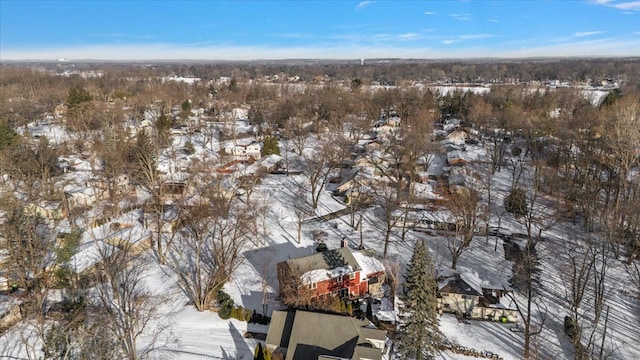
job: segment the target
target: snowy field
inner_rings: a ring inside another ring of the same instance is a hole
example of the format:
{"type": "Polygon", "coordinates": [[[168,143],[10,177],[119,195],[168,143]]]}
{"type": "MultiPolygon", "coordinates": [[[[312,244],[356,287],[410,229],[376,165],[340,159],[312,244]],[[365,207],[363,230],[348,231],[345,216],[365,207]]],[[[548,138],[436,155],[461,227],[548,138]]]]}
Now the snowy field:
{"type": "MultiPolygon", "coordinates": [[[[337,248],[344,237],[352,248],[358,246],[361,240],[365,247],[382,254],[384,231],[379,208],[363,209],[363,227],[361,232],[351,228],[348,214],[328,221],[306,221],[302,227],[301,238],[298,243],[296,216],[292,205],[300,193],[299,189],[308,187],[306,178],[302,175],[267,175],[252,193],[253,201],[268,205],[262,221],[266,232],[260,246],[245,249],[243,263],[224,287],[235,302],[250,310],[262,311],[264,286],[269,313],[282,307],[276,301],[278,290],[275,265],[281,261],[313,253],[317,244],[312,237],[320,229],[327,234],[328,248],[337,248]]],[[[166,299],[158,310],[162,316],[155,326],[166,327],[151,356],[160,359],[252,359],[256,340],[244,338],[245,332],[267,333],[267,327],[234,320],[222,320],[213,312],[197,312],[180,290],[175,277],[151,260],[146,283],[148,288],[166,299]]],[[[563,331],[563,320],[566,313],[566,294],[567,282],[564,276],[563,245],[586,235],[580,227],[560,222],[544,235],[545,241],[539,244],[538,252],[542,259],[542,289],[541,300],[548,308],[548,317],[541,334],[534,339],[533,350],[542,359],[573,359],[573,349],[563,331]]],[[[610,335],[605,346],[612,359],[640,359],[640,304],[629,295],[633,290],[622,261],[614,261],[609,274],[610,295],[607,300],[610,311],[609,326],[610,335]]],[[[487,350],[498,354],[505,359],[522,359],[523,333],[510,331],[512,325],[481,321],[458,322],[454,316],[442,315],[441,328],[449,341],[478,350],[487,350]]],[[[457,270],[474,273],[488,285],[508,288],[513,264],[505,259],[503,243],[498,237],[475,237],[469,250],[459,258],[457,270]]],[[[436,266],[443,271],[450,266],[451,260],[444,237],[410,231],[403,242],[395,233],[387,256],[404,266],[409,262],[416,241],[426,239],[436,266]]],[[[161,168],[168,173],[181,171],[178,160],[188,163],[194,159],[215,158],[217,150],[226,146],[215,141],[207,146],[202,134],[175,136],[172,149],[180,149],[189,138],[195,145],[195,154],[177,156],[169,150],[160,159],[161,168]]],[[[18,345],[26,327],[21,325],[13,328],[0,338],[0,358],[25,358],[25,349],[18,345]]],[[[510,174],[506,169],[493,176],[493,202],[500,205],[510,186],[510,174]]],[[[344,209],[346,205],[323,190],[316,215],[323,215],[344,209]]],[[[54,143],[65,139],[66,134],[54,125],[33,125],[27,130],[31,133],[49,137],[54,143]]],[[[524,233],[524,228],[511,217],[504,215],[500,225],[505,233],[524,233]]],[[[469,359],[469,357],[446,352],[439,359],[469,359]]],[[[497,216],[493,216],[491,226],[497,226],[497,216]]]]}

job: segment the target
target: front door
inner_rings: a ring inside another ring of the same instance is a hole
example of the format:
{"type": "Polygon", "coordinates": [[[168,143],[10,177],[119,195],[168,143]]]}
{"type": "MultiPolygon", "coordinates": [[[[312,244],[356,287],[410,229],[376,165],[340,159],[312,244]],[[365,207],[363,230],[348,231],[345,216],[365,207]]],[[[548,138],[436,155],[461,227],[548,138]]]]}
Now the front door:
{"type": "Polygon", "coordinates": [[[341,289],[339,293],[339,297],[341,298],[345,298],[349,296],[349,292],[348,288],[343,288],[345,289],[341,289]]]}

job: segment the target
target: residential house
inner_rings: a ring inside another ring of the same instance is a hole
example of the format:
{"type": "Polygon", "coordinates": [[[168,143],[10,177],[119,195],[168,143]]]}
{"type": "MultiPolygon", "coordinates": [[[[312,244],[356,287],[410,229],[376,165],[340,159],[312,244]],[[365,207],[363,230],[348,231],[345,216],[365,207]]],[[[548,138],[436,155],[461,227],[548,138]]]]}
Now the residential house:
{"type": "Polygon", "coordinates": [[[123,174],[118,175],[113,181],[113,186],[117,194],[129,192],[132,189],[130,180],[129,175],[123,173],[123,174]]]}
{"type": "Polygon", "coordinates": [[[164,175],[160,186],[161,193],[166,196],[177,196],[182,195],[193,190],[190,186],[189,178],[189,174],[182,172],[178,172],[164,175]]]}
{"type": "Polygon", "coordinates": [[[342,240],[342,248],[320,252],[315,254],[282,262],[277,264],[279,282],[281,291],[290,288],[290,284],[301,282],[301,286],[305,286],[312,291],[311,296],[333,295],[342,298],[361,298],[367,295],[381,295],[380,285],[385,281],[385,269],[383,264],[378,260],[362,252],[349,250],[346,240],[342,240]]]}
{"type": "Polygon", "coordinates": [[[451,166],[461,166],[465,165],[469,162],[468,161],[465,157],[463,152],[459,150],[455,150],[447,152],[447,163],[451,166]]]}
{"type": "Polygon", "coordinates": [[[54,110],[55,117],[58,118],[62,118],[67,112],[67,107],[63,104],[57,104],[54,110]]]}
{"type": "Polygon", "coordinates": [[[24,213],[29,216],[39,216],[46,219],[57,220],[67,217],[67,213],[62,203],[63,202],[49,201],[41,201],[37,203],[31,203],[27,204],[24,208],[24,213]]]}
{"type": "Polygon", "coordinates": [[[65,200],[69,209],[88,207],[94,204],[98,201],[108,198],[108,192],[97,187],[91,186],[82,186],[78,187],[68,187],[64,192],[65,200]]]}
{"type": "Polygon", "coordinates": [[[380,360],[386,350],[386,331],[376,329],[369,321],[357,319],[353,317],[301,311],[292,312],[274,311],[272,317],[265,343],[270,350],[285,353],[285,360],[353,359],[358,360],[380,360]]]}
{"type": "Polygon", "coordinates": [[[0,295],[0,330],[5,330],[19,322],[22,318],[20,306],[22,302],[22,300],[16,297],[8,296],[4,295],[0,295]]]}
{"type": "Polygon", "coordinates": [[[469,139],[469,135],[465,131],[458,129],[456,129],[447,135],[446,138],[449,142],[460,144],[464,144],[465,140],[469,139]]]}
{"type": "Polygon", "coordinates": [[[234,108],[232,109],[232,113],[233,119],[237,120],[246,119],[248,118],[249,108],[250,107],[237,107],[239,108],[234,108]]]}
{"type": "Polygon", "coordinates": [[[361,281],[367,281],[367,293],[372,296],[377,297],[383,297],[383,291],[382,286],[386,278],[386,270],[384,264],[378,259],[368,255],[362,251],[352,251],[352,254],[361,268],[361,272],[364,276],[361,281]]]}
{"type": "Polygon", "coordinates": [[[457,273],[452,276],[440,279],[438,287],[438,308],[442,312],[461,314],[471,319],[496,320],[515,322],[518,317],[518,312],[511,303],[510,298],[506,295],[511,291],[503,289],[484,288],[476,274],[464,273],[457,273]]]}
{"type": "Polygon", "coordinates": [[[83,239],[76,252],[71,258],[69,262],[74,273],[88,275],[94,273],[99,267],[103,260],[112,256],[120,251],[125,250],[133,254],[138,254],[150,248],[152,233],[138,224],[122,224],[114,222],[102,225],[83,234],[83,239]]]}
{"type": "Polygon", "coordinates": [[[358,177],[359,169],[352,170],[343,177],[340,180],[333,192],[333,194],[337,196],[341,196],[348,195],[349,192],[353,191],[357,191],[357,188],[360,184],[358,177]]]}
{"type": "Polygon", "coordinates": [[[253,160],[257,160],[261,158],[261,153],[262,145],[258,143],[255,143],[247,145],[236,145],[229,147],[225,148],[225,152],[232,155],[235,160],[249,160],[249,158],[253,158],[253,160]]]}
{"type": "Polygon", "coordinates": [[[442,231],[455,231],[455,224],[449,211],[445,209],[406,204],[408,205],[396,210],[392,214],[395,226],[409,228],[421,231],[429,231],[433,230],[442,231]]]}

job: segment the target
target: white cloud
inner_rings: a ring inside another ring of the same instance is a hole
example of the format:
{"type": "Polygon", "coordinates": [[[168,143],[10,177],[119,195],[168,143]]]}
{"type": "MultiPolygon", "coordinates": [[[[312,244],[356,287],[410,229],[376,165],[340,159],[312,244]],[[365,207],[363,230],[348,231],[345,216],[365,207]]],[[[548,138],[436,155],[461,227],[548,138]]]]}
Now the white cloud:
{"type": "Polygon", "coordinates": [[[448,39],[446,40],[441,40],[442,44],[447,45],[448,45],[458,42],[459,40],[448,39]]]}
{"type": "Polygon", "coordinates": [[[574,33],[573,37],[584,37],[597,35],[602,34],[605,32],[603,31],[588,31],[586,32],[578,32],[574,33]]]}
{"type": "Polygon", "coordinates": [[[427,11],[428,12],[424,12],[424,15],[435,15],[436,13],[435,12],[431,12],[427,11]]]}
{"type": "Polygon", "coordinates": [[[392,35],[384,33],[379,33],[381,34],[375,34],[370,36],[370,39],[376,41],[383,41],[390,40],[392,37],[392,35]]]}
{"type": "Polygon", "coordinates": [[[416,33],[406,33],[398,35],[398,38],[402,40],[411,40],[419,38],[420,35],[416,33]]]}
{"type": "Polygon", "coordinates": [[[458,36],[459,39],[464,40],[482,39],[487,38],[493,37],[495,35],[489,34],[470,34],[466,35],[462,35],[458,36]]]}
{"type": "Polygon", "coordinates": [[[497,23],[500,21],[496,19],[487,19],[488,22],[497,23]]]}
{"type": "Polygon", "coordinates": [[[450,14],[449,16],[454,19],[461,21],[471,21],[472,19],[471,15],[467,13],[463,13],[465,14],[450,14]]]}
{"type": "Polygon", "coordinates": [[[595,4],[622,10],[640,11],[640,1],[636,0],[632,1],[628,0],[591,0],[590,2],[595,4]]]}
{"type": "Polygon", "coordinates": [[[611,6],[618,9],[625,10],[631,10],[640,11],[640,1],[632,1],[630,2],[625,2],[613,4],[611,6]]]}
{"type": "Polygon", "coordinates": [[[357,5],[355,9],[358,10],[359,10],[372,4],[374,2],[370,1],[362,1],[357,5]]]}

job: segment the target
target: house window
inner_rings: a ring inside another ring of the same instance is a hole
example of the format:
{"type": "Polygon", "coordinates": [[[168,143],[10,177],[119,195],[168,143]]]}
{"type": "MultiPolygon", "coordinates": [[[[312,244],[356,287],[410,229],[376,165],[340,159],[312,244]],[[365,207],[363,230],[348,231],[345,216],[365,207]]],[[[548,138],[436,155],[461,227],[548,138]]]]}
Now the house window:
{"type": "Polygon", "coordinates": [[[351,279],[349,280],[354,280],[356,276],[355,277],[355,272],[352,272],[349,277],[351,279]]]}
{"type": "Polygon", "coordinates": [[[311,283],[310,286],[311,289],[316,289],[317,287],[317,283],[311,283]]]}

